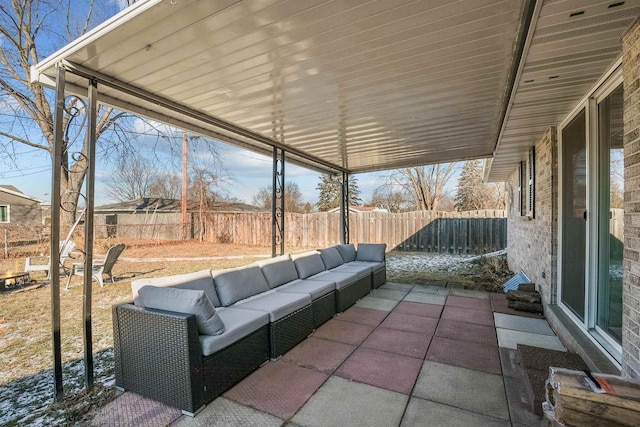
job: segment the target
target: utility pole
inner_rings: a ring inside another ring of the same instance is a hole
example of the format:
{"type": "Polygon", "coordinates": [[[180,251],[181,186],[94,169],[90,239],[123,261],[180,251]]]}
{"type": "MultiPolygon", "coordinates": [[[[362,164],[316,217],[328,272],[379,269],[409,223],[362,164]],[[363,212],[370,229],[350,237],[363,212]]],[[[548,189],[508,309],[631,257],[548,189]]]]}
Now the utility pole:
{"type": "Polygon", "coordinates": [[[181,203],[182,225],[182,240],[184,243],[187,239],[187,147],[187,131],[183,131],[182,136],[182,194],[181,203]]]}

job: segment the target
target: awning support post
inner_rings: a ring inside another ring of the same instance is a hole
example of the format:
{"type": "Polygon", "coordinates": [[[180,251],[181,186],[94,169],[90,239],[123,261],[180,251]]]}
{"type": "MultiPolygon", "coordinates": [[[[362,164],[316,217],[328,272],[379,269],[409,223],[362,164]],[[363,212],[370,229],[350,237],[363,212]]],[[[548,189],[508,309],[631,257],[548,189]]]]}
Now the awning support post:
{"type": "Polygon", "coordinates": [[[63,119],[65,111],[65,67],[58,63],[56,71],[56,84],[54,126],[54,136],[52,158],[51,218],[50,257],[51,299],[51,316],[54,386],[54,400],[57,402],[62,400],[64,396],[62,370],[60,304],[60,270],[59,266],[60,258],[60,238],[61,178],[63,161],[64,131],[63,119]]]}
{"type": "Polygon", "coordinates": [[[343,171],[340,186],[340,244],[349,244],[349,179],[349,174],[343,171]]]}
{"type": "Polygon", "coordinates": [[[273,151],[273,171],[272,214],[272,257],[284,254],[285,212],[285,151],[274,146],[273,151]]]}

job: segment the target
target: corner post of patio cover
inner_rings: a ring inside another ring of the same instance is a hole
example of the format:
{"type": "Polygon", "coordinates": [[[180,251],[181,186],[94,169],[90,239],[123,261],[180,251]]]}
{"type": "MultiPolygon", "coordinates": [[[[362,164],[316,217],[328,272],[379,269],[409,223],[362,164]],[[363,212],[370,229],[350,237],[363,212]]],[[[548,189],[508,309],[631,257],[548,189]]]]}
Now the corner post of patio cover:
{"type": "Polygon", "coordinates": [[[343,171],[342,176],[340,190],[340,244],[349,244],[349,194],[349,174],[343,171]]]}
{"type": "Polygon", "coordinates": [[[272,257],[284,254],[285,212],[285,151],[274,146],[273,151],[273,170],[272,213],[272,257]]]}
{"type": "Polygon", "coordinates": [[[93,388],[94,378],[94,371],[92,345],[92,290],[94,223],[94,208],[95,166],[97,107],[97,80],[90,80],[88,88],[88,97],[89,105],[87,129],[87,168],[86,179],[85,234],[84,249],[85,253],[83,287],[83,328],[85,385],[87,389],[93,388]]]}
{"type": "Polygon", "coordinates": [[[51,218],[50,257],[51,299],[51,316],[52,338],[54,385],[54,401],[60,401],[64,397],[62,371],[60,316],[60,253],[60,233],[61,183],[63,147],[64,143],[63,118],[65,110],[65,67],[58,62],[56,72],[55,114],[54,119],[54,136],[52,158],[51,218]]]}

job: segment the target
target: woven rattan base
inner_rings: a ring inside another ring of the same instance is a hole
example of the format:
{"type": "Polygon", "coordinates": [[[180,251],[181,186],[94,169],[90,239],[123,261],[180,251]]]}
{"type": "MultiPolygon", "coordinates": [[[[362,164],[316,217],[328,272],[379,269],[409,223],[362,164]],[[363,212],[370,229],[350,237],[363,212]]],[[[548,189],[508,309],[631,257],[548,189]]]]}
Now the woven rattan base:
{"type": "Polygon", "coordinates": [[[384,284],[386,283],[386,267],[383,267],[383,268],[377,271],[373,272],[373,279],[372,284],[374,289],[378,288],[384,284]]]}
{"type": "Polygon", "coordinates": [[[336,291],[331,292],[317,299],[312,302],[313,319],[313,323],[314,329],[317,328],[333,317],[336,313],[336,291]]]}
{"type": "Polygon", "coordinates": [[[275,359],[288,351],[311,334],[313,330],[313,313],[311,305],[309,305],[275,322],[270,323],[270,348],[271,358],[275,359]]]}
{"type": "Polygon", "coordinates": [[[371,275],[367,275],[350,285],[338,290],[336,298],[336,310],[338,313],[342,312],[352,305],[358,300],[368,294],[371,290],[371,275]]]}

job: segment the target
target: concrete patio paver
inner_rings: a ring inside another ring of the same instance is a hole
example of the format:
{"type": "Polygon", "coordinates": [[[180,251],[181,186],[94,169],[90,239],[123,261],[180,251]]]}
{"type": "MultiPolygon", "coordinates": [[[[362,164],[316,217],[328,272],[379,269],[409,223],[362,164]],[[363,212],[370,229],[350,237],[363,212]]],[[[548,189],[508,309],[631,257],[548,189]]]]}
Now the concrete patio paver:
{"type": "Polygon", "coordinates": [[[398,301],[384,298],[378,298],[368,295],[356,302],[357,307],[379,310],[388,312],[393,310],[393,308],[397,305],[398,301]]]}
{"type": "Polygon", "coordinates": [[[331,319],[315,331],[312,336],[342,343],[353,345],[360,345],[370,334],[375,328],[372,326],[349,322],[342,321],[337,319],[331,319]]]}
{"type": "Polygon", "coordinates": [[[498,328],[508,329],[546,335],[555,335],[546,320],[542,319],[528,318],[514,315],[499,313],[494,313],[495,326],[498,328]]]}
{"type": "Polygon", "coordinates": [[[410,393],[422,366],[422,360],[414,358],[361,347],[354,352],[334,374],[337,376],[393,391],[406,394],[410,393]]]}
{"type": "Polygon", "coordinates": [[[434,294],[448,296],[451,290],[445,287],[446,283],[442,286],[434,285],[426,285],[416,284],[412,290],[413,292],[422,293],[434,294]]]}
{"type": "Polygon", "coordinates": [[[441,319],[438,325],[435,335],[441,337],[474,343],[498,346],[497,338],[495,328],[488,326],[467,323],[443,319],[441,319]]]}
{"type": "Polygon", "coordinates": [[[515,424],[518,423],[531,426],[532,425],[541,425],[542,417],[537,415],[531,411],[532,403],[526,391],[525,382],[523,378],[508,377],[504,377],[505,388],[511,421],[515,424]]]}
{"type": "Polygon", "coordinates": [[[389,312],[361,307],[353,306],[344,312],[338,315],[335,319],[347,322],[358,323],[376,327],[385,319],[389,312]]]}
{"type": "Polygon", "coordinates": [[[375,330],[363,343],[361,347],[374,349],[391,353],[422,359],[424,359],[431,339],[431,335],[427,335],[411,332],[397,330],[380,327],[375,330]]]}
{"type": "Polygon", "coordinates": [[[438,323],[438,319],[421,316],[417,316],[395,312],[390,313],[380,326],[382,327],[417,333],[427,335],[434,335],[436,327],[438,323]]]}
{"type": "Polygon", "coordinates": [[[522,344],[530,346],[539,347],[562,351],[566,351],[566,349],[556,336],[545,335],[500,328],[496,328],[496,332],[498,337],[498,342],[500,347],[508,348],[516,350],[518,344],[522,344]]]}
{"type": "Polygon", "coordinates": [[[422,398],[502,419],[509,420],[508,408],[502,376],[425,360],[412,395],[422,398]]]}
{"type": "Polygon", "coordinates": [[[305,426],[318,427],[352,426],[385,427],[399,425],[409,397],[403,394],[344,379],[339,377],[331,377],[301,409],[292,419],[293,423],[305,426]]]}
{"type": "Polygon", "coordinates": [[[517,350],[506,348],[500,347],[499,351],[503,376],[507,376],[517,378],[523,378],[523,370],[520,365],[519,356],[517,350]]]}
{"type": "Polygon", "coordinates": [[[107,404],[96,416],[92,421],[92,426],[140,426],[167,425],[181,417],[182,414],[180,410],[131,392],[127,392],[107,404]]]}
{"type": "Polygon", "coordinates": [[[399,290],[385,289],[380,288],[372,291],[369,295],[375,298],[380,298],[393,300],[400,301],[408,294],[408,291],[403,290],[399,290]]]}
{"type": "Polygon", "coordinates": [[[335,371],[347,358],[356,348],[356,346],[323,339],[312,336],[302,342],[284,355],[282,360],[293,364],[329,374],[335,371]]]}
{"type": "Polygon", "coordinates": [[[443,363],[450,365],[472,369],[494,374],[501,374],[501,368],[498,347],[493,345],[487,345],[449,339],[436,336],[432,340],[427,353],[426,360],[443,363]]]}
{"type": "Polygon", "coordinates": [[[282,425],[283,420],[273,416],[225,398],[220,397],[215,400],[206,406],[204,410],[195,417],[183,416],[175,423],[171,426],[182,427],[278,427],[282,425]]]}
{"type": "Polygon", "coordinates": [[[392,282],[388,282],[378,288],[378,289],[382,289],[399,290],[408,292],[412,290],[413,289],[415,285],[398,283],[392,282]]]}
{"type": "Polygon", "coordinates": [[[490,293],[483,291],[474,290],[466,289],[452,289],[450,295],[464,297],[480,299],[485,300],[489,300],[490,296],[490,293]]]}
{"type": "Polygon", "coordinates": [[[222,396],[237,402],[257,409],[283,419],[290,419],[326,380],[330,376],[320,372],[300,367],[281,361],[267,363],[229,390],[222,396]]]}
{"type": "Polygon", "coordinates": [[[463,322],[484,325],[493,327],[494,325],[493,315],[491,311],[483,310],[476,310],[457,307],[449,306],[445,306],[441,318],[443,319],[463,322]]]}
{"type": "Polygon", "coordinates": [[[410,292],[404,297],[403,301],[432,304],[439,305],[444,305],[446,301],[447,296],[438,294],[417,292],[416,293],[415,289],[410,292]]]}
{"type": "Polygon", "coordinates": [[[452,427],[467,427],[471,426],[494,427],[511,427],[510,422],[505,420],[496,418],[470,411],[423,399],[415,397],[411,397],[406,411],[401,424],[402,427],[425,426],[452,427]]]}
{"type": "Polygon", "coordinates": [[[486,300],[450,295],[447,299],[445,306],[450,306],[470,309],[491,311],[490,301],[486,300]]]}
{"type": "Polygon", "coordinates": [[[438,305],[405,301],[400,301],[396,307],[393,311],[395,313],[400,313],[433,318],[439,319],[442,311],[443,307],[442,305],[438,305]]]}

